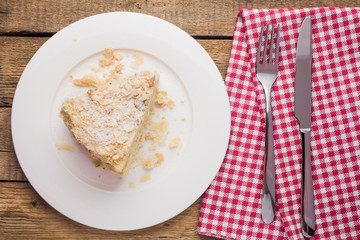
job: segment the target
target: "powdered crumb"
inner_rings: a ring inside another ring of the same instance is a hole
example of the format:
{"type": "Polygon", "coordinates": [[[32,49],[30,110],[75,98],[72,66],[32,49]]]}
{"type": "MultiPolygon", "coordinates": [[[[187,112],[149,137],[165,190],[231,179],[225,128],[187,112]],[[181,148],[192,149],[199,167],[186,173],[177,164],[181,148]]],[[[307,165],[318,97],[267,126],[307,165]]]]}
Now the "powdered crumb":
{"type": "Polygon", "coordinates": [[[62,141],[58,141],[57,143],[56,141],[56,147],[61,150],[74,150],[75,148],[74,146],[67,142],[62,141]]]}

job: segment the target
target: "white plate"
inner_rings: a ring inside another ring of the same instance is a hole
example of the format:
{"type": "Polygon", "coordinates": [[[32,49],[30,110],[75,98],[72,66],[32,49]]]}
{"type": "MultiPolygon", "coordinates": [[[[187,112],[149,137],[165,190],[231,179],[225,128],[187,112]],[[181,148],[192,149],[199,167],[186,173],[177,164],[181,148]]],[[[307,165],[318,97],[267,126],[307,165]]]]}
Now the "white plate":
{"type": "Polygon", "coordinates": [[[12,111],[12,135],[17,157],[26,176],[34,188],[50,205],[69,218],[86,225],[97,228],[111,230],[132,230],[148,227],[166,221],[184,210],[200,197],[212,181],[219,169],[226,151],[230,132],[230,111],[227,93],[221,76],[215,64],[205,50],[189,35],[177,27],[161,19],[138,13],[117,12],[97,15],[84,19],[72,24],[60,31],[47,41],[36,53],[25,68],[16,90],[12,111]],[[169,110],[157,109],[157,117],[165,116],[170,124],[170,131],[167,137],[167,143],[178,134],[182,140],[182,147],[177,150],[171,150],[165,146],[159,149],[165,156],[164,164],[152,170],[148,170],[138,167],[122,180],[115,174],[93,166],[86,155],[72,138],[58,115],[58,111],[63,99],[86,91],[73,86],[69,79],[70,75],[80,75],[89,70],[89,65],[97,60],[105,47],[111,47],[129,57],[135,52],[140,52],[144,57],[144,63],[140,69],[157,69],[160,73],[160,89],[166,90],[176,103],[175,109],[169,110]],[[55,141],[69,141],[76,147],[75,151],[58,150],[55,146],[55,141]],[[152,177],[146,182],[139,181],[140,177],[147,173],[152,177]],[[129,188],[130,182],[136,182],[136,188],[129,188]],[[186,116],[185,121],[180,119],[182,115],[186,116]]]}

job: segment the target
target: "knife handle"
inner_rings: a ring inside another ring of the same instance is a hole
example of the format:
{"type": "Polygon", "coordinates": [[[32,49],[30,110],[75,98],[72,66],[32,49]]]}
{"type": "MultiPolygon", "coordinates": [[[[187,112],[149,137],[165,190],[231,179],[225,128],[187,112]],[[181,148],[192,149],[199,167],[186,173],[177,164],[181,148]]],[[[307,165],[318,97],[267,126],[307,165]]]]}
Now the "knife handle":
{"type": "Polygon", "coordinates": [[[315,215],[314,198],[314,194],[312,176],[311,160],[310,141],[311,132],[309,128],[309,130],[301,130],[302,144],[302,157],[303,155],[302,164],[302,191],[301,204],[302,228],[302,232],[305,237],[309,238],[313,236],[315,232],[315,215]]]}
{"type": "Polygon", "coordinates": [[[262,194],[262,218],[264,223],[269,224],[274,220],[275,212],[276,195],[275,190],[275,169],[274,148],[273,125],[272,116],[271,101],[271,92],[265,92],[266,102],[266,122],[265,139],[264,170],[264,174],[262,194]]]}

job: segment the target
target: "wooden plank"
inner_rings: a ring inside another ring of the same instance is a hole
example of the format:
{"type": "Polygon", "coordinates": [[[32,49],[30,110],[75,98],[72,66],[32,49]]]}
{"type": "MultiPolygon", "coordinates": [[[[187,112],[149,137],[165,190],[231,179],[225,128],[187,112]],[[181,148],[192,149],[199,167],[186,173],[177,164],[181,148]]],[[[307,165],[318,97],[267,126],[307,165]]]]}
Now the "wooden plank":
{"type": "Polygon", "coordinates": [[[11,117],[11,108],[0,108],[0,181],[22,181],[27,180],[20,166],[14,151],[11,134],[11,129],[10,125],[11,117]]]}
{"type": "Polygon", "coordinates": [[[82,0],[83,1],[64,0],[58,1],[46,0],[42,1],[32,0],[16,0],[12,1],[0,1],[0,31],[2,33],[22,33],[26,32],[37,33],[53,33],[78,20],[89,16],[106,12],[121,11],[127,11],[143,13],[159,17],[173,23],[193,35],[213,35],[232,36],[236,16],[240,5],[240,1],[204,0],[197,1],[185,0],[181,1],[173,0],[140,0],[110,1],[102,0],[94,2],[82,0]]]}
{"type": "Polygon", "coordinates": [[[11,131],[11,123],[10,125],[11,117],[11,109],[9,108],[0,108],[0,152],[7,151],[14,151],[12,140],[11,131]]]}
{"type": "Polygon", "coordinates": [[[28,62],[34,54],[40,47],[48,38],[38,38],[16,37],[0,37],[0,106],[11,106],[14,93],[19,79],[28,62]]]}
{"type": "Polygon", "coordinates": [[[180,27],[192,35],[211,36],[232,36],[236,17],[240,8],[293,8],[316,7],[331,7],[340,6],[354,7],[359,6],[359,2],[355,0],[343,1],[345,0],[333,0],[333,1],[321,0],[281,1],[275,0],[248,0],[244,1],[232,0],[200,0],[196,1],[188,0],[179,1],[175,0],[139,0],[109,1],[105,0],[93,1],[80,0],[82,1],[64,0],[55,1],[51,0],[38,1],[36,0],[16,0],[10,1],[4,0],[0,2],[0,33],[5,34],[44,33],[53,33],[78,20],[89,16],[106,12],[121,11],[129,11],[149,14],[166,20],[180,27]]]}
{"type": "Polygon", "coordinates": [[[2,239],[142,239],[146,238],[159,239],[213,239],[211,238],[198,235],[196,231],[200,207],[201,207],[201,198],[179,215],[161,224],[148,228],[140,230],[120,232],[95,229],[78,223],[62,215],[45,202],[34,190],[28,182],[0,182],[0,226],[2,239]]]}
{"type": "MultiPolygon", "coordinates": [[[[0,36],[0,106],[11,106],[15,90],[19,79],[28,62],[34,54],[48,38],[46,37],[10,37],[0,36]]],[[[231,40],[199,40],[199,43],[206,49],[217,65],[222,74],[223,78],[225,76],[231,49],[231,40]]],[[[5,147],[0,146],[0,151],[5,147]]]]}
{"type": "Polygon", "coordinates": [[[0,152],[0,181],[26,181],[27,179],[24,174],[17,159],[15,152],[0,152]]]}
{"type": "Polygon", "coordinates": [[[268,9],[289,8],[305,8],[326,7],[356,7],[360,6],[359,1],[355,0],[335,0],[331,1],[325,0],[271,0],[267,1],[261,0],[248,0],[247,3],[247,7],[245,8],[259,8],[263,9],[268,8],[268,9]]]}

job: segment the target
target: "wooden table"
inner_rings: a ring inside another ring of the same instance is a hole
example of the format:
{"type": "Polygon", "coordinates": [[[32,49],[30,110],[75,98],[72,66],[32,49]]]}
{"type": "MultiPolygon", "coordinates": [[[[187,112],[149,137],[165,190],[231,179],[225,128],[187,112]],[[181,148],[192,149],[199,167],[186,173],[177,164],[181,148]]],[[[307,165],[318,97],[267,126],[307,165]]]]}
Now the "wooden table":
{"type": "Polygon", "coordinates": [[[65,217],[50,206],[37,194],[25,177],[20,167],[13,148],[10,123],[12,100],[20,76],[31,57],[46,40],[65,26],[82,18],[101,13],[115,11],[131,11],[149,14],[166,20],[178,26],[190,34],[206,49],[217,65],[223,77],[225,77],[231,46],[233,32],[237,15],[239,8],[291,8],[337,6],[360,7],[360,1],[336,0],[332,1],[318,0],[304,0],[300,1],[286,0],[202,0],[195,1],[185,0],[180,1],[172,0],[144,0],[104,1],[46,0],[42,1],[32,0],[0,0],[0,7],[0,239],[132,239],[157,238],[168,239],[212,239],[197,234],[196,230],[201,202],[201,198],[179,215],[159,225],[141,230],[124,232],[104,231],[85,226],[65,217]]]}

